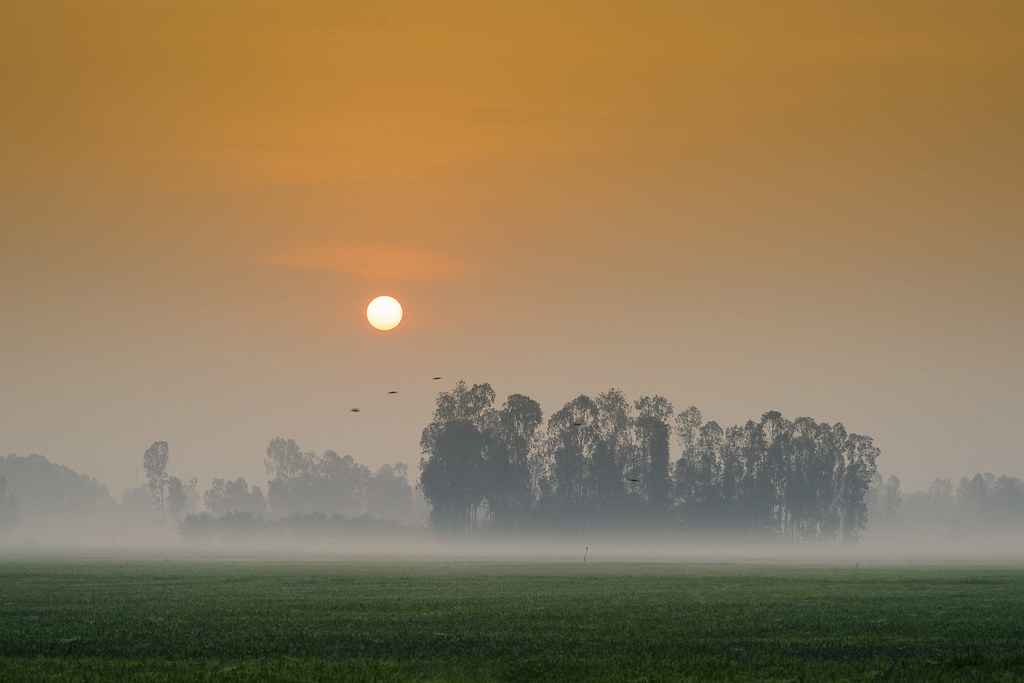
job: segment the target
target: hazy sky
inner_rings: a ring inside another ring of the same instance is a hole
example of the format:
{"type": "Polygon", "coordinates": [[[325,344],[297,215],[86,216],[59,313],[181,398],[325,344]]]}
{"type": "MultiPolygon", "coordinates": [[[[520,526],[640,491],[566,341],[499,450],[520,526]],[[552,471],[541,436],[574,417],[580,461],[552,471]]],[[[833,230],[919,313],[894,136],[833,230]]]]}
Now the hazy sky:
{"type": "Polygon", "coordinates": [[[153,440],[169,441],[171,473],[201,479],[242,476],[263,485],[265,447],[274,435],[295,438],[305,449],[332,449],[370,465],[419,459],[419,437],[437,394],[462,378],[538,399],[548,416],[575,395],[619,387],[632,399],[655,392],[728,425],[777,409],[790,418],[806,415],[876,437],[882,470],[902,477],[905,490],[979,471],[1024,477],[1024,452],[1019,427],[1024,406],[1024,3],[1016,2],[252,2],[0,1],[0,453],[37,453],[103,480],[119,496],[153,440]],[[402,300],[407,318],[393,333],[374,332],[363,318],[367,301],[384,292],[402,300]]]}

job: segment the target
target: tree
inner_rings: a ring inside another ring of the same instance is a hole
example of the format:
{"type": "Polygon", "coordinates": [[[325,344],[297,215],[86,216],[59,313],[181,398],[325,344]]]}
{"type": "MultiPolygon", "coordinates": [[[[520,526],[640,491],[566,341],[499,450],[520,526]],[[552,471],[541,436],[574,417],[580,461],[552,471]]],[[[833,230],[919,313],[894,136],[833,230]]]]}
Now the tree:
{"type": "Polygon", "coordinates": [[[581,395],[567,403],[549,418],[545,449],[550,483],[547,487],[560,517],[566,522],[575,517],[576,529],[582,529],[584,504],[588,496],[587,487],[595,453],[601,440],[599,430],[599,410],[597,405],[589,396],[581,395]]]}
{"type": "Polygon", "coordinates": [[[268,480],[268,502],[271,512],[276,516],[281,517],[299,513],[312,512],[315,508],[315,504],[308,494],[308,489],[316,476],[317,460],[314,452],[302,452],[295,440],[276,437],[269,442],[265,463],[268,480]]]}
{"type": "Polygon", "coordinates": [[[4,476],[0,475],[0,538],[10,534],[16,527],[20,519],[20,512],[16,498],[13,494],[7,495],[7,480],[4,476]]]}
{"type": "Polygon", "coordinates": [[[877,526],[892,527],[896,525],[899,508],[902,501],[902,494],[900,490],[900,481],[894,474],[885,479],[876,471],[865,499],[868,511],[868,520],[872,530],[877,526]]]}
{"type": "Polygon", "coordinates": [[[540,404],[523,394],[514,394],[509,396],[495,416],[492,427],[487,434],[485,481],[484,489],[489,511],[496,525],[503,529],[517,532],[519,524],[533,505],[537,492],[530,461],[538,427],[542,424],[543,416],[540,404]]]}
{"type": "Polygon", "coordinates": [[[642,487],[650,511],[657,518],[662,518],[667,515],[670,504],[672,482],[669,473],[670,457],[669,448],[670,423],[673,413],[673,405],[661,396],[645,397],[634,402],[638,415],[636,422],[638,453],[642,487]]]}
{"type": "Polygon", "coordinates": [[[411,519],[413,493],[408,481],[408,467],[403,463],[397,463],[393,466],[388,464],[383,465],[370,478],[367,483],[365,514],[377,519],[389,519],[401,522],[411,519]]]}
{"type": "MultiPolygon", "coordinates": [[[[588,486],[593,498],[594,513],[600,526],[606,528],[629,517],[630,503],[627,498],[626,477],[639,479],[643,468],[634,439],[635,423],[631,404],[620,389],[612,388],[598,395],[596,399],[598,443],[594,452],[588,486]]],[[[643,501],[633,499],[634,507],[639,507],[643,501]]]]}
{"type": "Polygon", "coordinates": [[[213,480],[210,488],[204,495],[204,504],[211,514],[216,517],[232,513],[246,513],[258,517],[264,515],[266,511],[266,501],[262,491],[259,486],[253,486],[251,490],[245,479],[241,477],[233,481],[228,481],[218,478],[213,480]]]}
{"type": "Polygon", "coordinates": [[[176,522],[180,522],[187,510],[199,500],[196,492],[197,480],[193,478],[183,483],[177,476],[169,476],[167,480],[167,487],[166,502],[172,518],[176,522]]]}
{"type": "Polygon", "coordinates": [[[335,451],[324,451],[323,456],[315,461],[314,483],[311,487],[310,495],[316,510],[328,514],[339,514],[352,517],[361,515],[365,509],[367,485],[371,475],[368,468],[356,462],[351,455],[339,456],[335,451]]]}
{"type": "Polygon", "coordinates": [[[854,434],[850,434],[845,441],[845,470],[840,498],[842,512],[840,533],[843,542],[851,542],[857,540],[867,524],[867,508],[864,499],[877,468],[876,463],[879,451],[873,444],[871,437],[854,434]]]}
{"type": "Polygon", "coordinates": [[[431,506],[431,523],[440,534],[463,534],[473,525],[476,509],[483,499],[482,473],[484,437],[476,426],[466,420],[455,420],[447,423],[431,435],[430,448],[420,462],[421,475],[420,482],[425,497],[431,506]]]}
{"type": "Polygon", "coordinates": [[[469,386],[461,379],[452,391],[439,393],[432,421],[422,430],[421,441],[420,485],[426,499],[432,505],[431,520],[439,533],[462,533],[475,523],[477,509],[483,501],[485,493],[485,474],[484,467],[488,435],[494,428],[495,416],[492,407],[496,392],[486,383],[469,386]]]}
{"type": "Polygon", "coordinates": [[[489,383],[476,384],[469,388],[464,380],[460,380],[452,391],[439,393],[431,422],[423,429],[421,436],[421,448],[424,454],[430,452],[436,439],[445,426],[452,422],[463,421],[472,424],[482,433],[490,427],[494,416],[492,406],[496,395],[489,383]]]}
{"type": "Polygon", "coordinates": [[[363,513],[366,502],[366,489],[370,474],[368,468],[355,462],[351,455],[339,456],[335,451],[327,450],[320,457],[314,452],[303,452],[294,440],[275,437],[268,446],[266,464],[268,476],[268,496],[270,508],[274,515],[280,517],[296,514],[318,513],[326,515],[338,514],[348,516],[358,516],[363,513]]]}
{"type": "Polygon", "coordinates": [[[166,469],[169,459],[169,448],[167,442],[153,442],[150,448],[145,451],[143,461],[144,470],[154,503],[160,511],[163,523],[166,524],[166,511],[165,507],[166,489],[169,480],[166,469]]]}
{"type": "Polygon", "coordinates": [[[676,417],[676,432],[680,443],[681,457],[687,458],[691,450],[695,447],[702,422],[702,415],[699,409],[694,406],[689,406],[687,409],[679,413],[676,417]]]}

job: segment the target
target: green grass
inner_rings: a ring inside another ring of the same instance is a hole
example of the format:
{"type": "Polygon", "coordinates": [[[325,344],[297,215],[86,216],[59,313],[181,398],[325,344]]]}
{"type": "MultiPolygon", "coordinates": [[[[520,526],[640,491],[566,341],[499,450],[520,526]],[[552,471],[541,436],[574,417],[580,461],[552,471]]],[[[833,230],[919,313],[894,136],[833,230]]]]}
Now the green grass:
{"type": "Polygon", "coordinates": [[[1024,569],[1011,567],[808,567],[690,564],[439,562],[246,561],[101,559],[40,561],[24,557],[0,560],[0,680],[602,680],[817,679],[1024,680],[1024,569]]]}

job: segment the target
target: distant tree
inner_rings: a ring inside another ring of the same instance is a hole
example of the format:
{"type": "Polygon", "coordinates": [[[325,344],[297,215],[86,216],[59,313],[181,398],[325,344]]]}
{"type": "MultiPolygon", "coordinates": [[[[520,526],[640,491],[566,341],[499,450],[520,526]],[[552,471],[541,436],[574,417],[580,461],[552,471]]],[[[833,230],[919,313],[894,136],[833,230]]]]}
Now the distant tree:
{"type": "MultiPolygon", "coordinates": [[[[630,506],[626,484],[627,475],[639,479],[644,466],[639,460],[638,451],[635,441],[635,419],[632,405],[620,389],[612,388],[598,395],[596,399],[598,443],[594,453],[587,488],[594,517],[601,528],[606,529],[614,528],[627,518],[630,506]]],[[[633,501],[635,507],[642,501],[633,501]]]]}
{"type": "Polygon", "coordinates": [[[994,523],[1001,528],[1011,529],[1016,528],[1024,517],[1024,482],[1016,478],[1008,477],[1004,475],[997,479],[991,489],[990,494],[992,501],[991,509],[994,523]]]}
{"type": "Polygon", "coordinates": [[[650,511],[656,519],[666,518],[670,505],[672,483],[670,475],[670,425],[673,414],[672,404],[662,396],[644,396],[634,403],[639,415],[636,420],[638,462],[642,487],[650,511]]]}
{"type": "Polygon", "coordinates": [[[600,440],[598,405],[589,396],[581,395],[567,403],[548,419],[545,450],[550,484],[545,486],[549,492],[558,515],[564,523],[569,523],[578,530],[582,529],[585,504],[588,498],[587,486],[600,440]]]}
{"type": "Polygon", "coordinates": [[[155,442],[144,452],[143,466],[153,500],[161,514],[162,521],[166,525],[166,494],[169,477],[166,470],[169,459],[169,448],[167,442],[155,442]]]}
{"type": "Polygon", "coordinates": [[[154,507],[152,494],[147,483],[123,490],[120,500],[120,512],[124,526],[147,529],[160,522],[160,511],[154,507]]]}
{"type": "Polygon", "coordinates": [[[302,452],[295,440],[276,437],[269,442],[265,463],[268,480],[268,502],[271,512],[278,517],[299,513],[312,512],[316,507],[314,502],[307,494],[317,475],[317,458],[315,452],[302,452]]]}
{"type": "Polygon", "coordinates": [[[316,462],[314,473],[314,484],[309,487],[309,494],[314,502],[314,510],[326,514],[339,514],[351,517],[361,515],[365,507],[368,483],[371,475],[369,468],[356,462],[351,455],[339,456],[336,452],[328,450],[316,462]]]}
{"type": "Polygon", "coordinates": [[[696,445],[700,428],[703,423],[701,411],[694,406],[689,406],[687,409],[679,413],[676,417],[676,432],[679,440],[681,457],[687,458],[689,453],[696,445]]]}
{"type": "Polygon", "coordinates": [[[412,518],[412,508],[413,492],[408,480],[408,466],[402,463],[397,463],[393,466],[388,464],[383,465],[367,480],[365,514],[374,518],[384,520],[389,519],[404,523],[412,518]]]}
{"type": "Polygon", "coordinates": [[[868,522],[869,528],[874,529],[878,527],[892,527],[896,524],[899,508],[902,501],[902,494],[900,490],[900,480],[892,474],[886,480],[876,471],[865,498],[868,511],[868,522]]]}
{"type": "Polygon", "coordinates": [[[844,542],[856,541],[867,526],[867,507],[864,499],[877,468],[876,462],[879,455],[879,451],[870,437],[854,434],[850,434],[845,441],[845,469],[840,496],[842,513],[841,518],[841,537],[844,542]]]}
{"type": "Polygon", "coordinates": [[[169,476],[167,480],[167,489],[166,502],[172,518],[176,522],[180,522],[184,516],[198,501],[198,495],[196,491],[197,481],[194,477],[183,483],[177,476],[169,476]]]}
{"type": "Polygon", "coordinates": [[[696,448],[702,421],[702,413],[694,406],[690,406],[675,416],[675,429],[679,444],[679,456],[673,466],[672,480],[673,496],[681,513],[688,518],[693,514],[693,501],[703,494],[697,481],[698,459],[696,448]]]}
{"type": "Polygon", "coordinates": [[[434,442],[449,423],[456,422],[467,422],[477,428],[481,433],[485,433],[493,425],[494,413],[492,407],[496,394],[489,383],[469,385],[461,379],[451,391],[440,393],[437,398],[434,412],[431,421],[423,430],[421,436],[421,448],[424,454],[430,452],[434,442]]]}
{"type": "Polygon", "coordinates": [[[20,519],[20,512],[16,498],[13,494],[7,495],[7,480],[4,476],[0,475],[0,538],[9,535],[16,527],[20,519]]]}
{"type": "Polygon", "coordinates": [[[506,531],[517,532],[520,523],[529,513],[537,494],[537,485],[534,479],[530,460],[538,427],[542,424],[543,416],[539,403],[522,394],[512,394],[491,421],[487,436],[484,489],[489,511],[496,525],[506,531]]]}
{"type": "Polygon", "coordinates": [[[212,515],[216,517],[231,513],[247,513],[259,518],[265,514],[267,505],[262,491],[259,486],[253,486],[251,490],[245,479],[241,477],[233,481],[228,481],[218,478],[213,480],[210,488],[203,496],[205,506],[212,515]]]}
{"type": "Polygon", "coordinates": [[[303,452],[294,440],[274,437],[267,448],[268,501],[270,509],[275,517],[316,513],[327,515],[337,514],[356,516],[362,514],[366,503],[366,490],[371,471],[357,462],[350,455],[340,456],[335,451],[327,450],[320,457],[314,452],[303,452]]]}
{"type": "Polygon", "coordinates": [[[438,395],[432,420],[421,433],[420,487],[431,506],[431,521],[438,533],[446,534],[461,533],[475,525],[477,510],[485,498],[486,478],[485,465],[489,436],[494,430],[496,416],[492,407],[496,392],[486,383],[469,386],[461,379],[453,390],[438,395]]]}
{"type": "Polygon", "coordinates": [[[0,476],[5,478],[9,501],[15,497],[18,514],[18,531],[27,536],[60,537],[69,538],[111,521],[117,513],[117,504],[110,496],[106,487],[96,479],[49,461],[41,455],[33,454],[24,457],[13,454],[0,457],[0,476]]]}
{"type": "Polygon", "coordinates": [[[440,534],[463,534],[472,527],[476,510],[483,499],[483,458],[484,438],[477,426],[466,420],[456,420],[445,423],[438,431],[432,432],[426,456],[420,460],[421,475],[420,482],[425,497],[431,506],[431,523],[440,534]]]}

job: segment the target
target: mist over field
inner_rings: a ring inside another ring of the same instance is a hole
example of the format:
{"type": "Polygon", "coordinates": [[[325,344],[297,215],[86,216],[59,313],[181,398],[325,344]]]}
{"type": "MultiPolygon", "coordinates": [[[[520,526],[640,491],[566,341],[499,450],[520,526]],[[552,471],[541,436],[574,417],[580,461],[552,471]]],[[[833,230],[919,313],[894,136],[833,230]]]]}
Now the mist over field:
{"type": "Polygon", "coordinates": [[[490,384],[459,384],[438,394],[432,419],[423,429],[419,464],[392,463],[372,470],[348,455],[303,450],[297,441],[276,436],[266,447],[266,481],[250,482],[241,477],[200,482],[178,471],[168,442],[154,442],[139,457],[140,484],[113,497],[103,482],[37,455],[0,457],[0,547],[7,549],[151,550],[206,556],[220,554],[335,557],[555,559],[565,561],[703,561],[877,562],[949,560],[1024,560],[1024,481],[1004,475],[974,474],[955,482],[937,478],[926,491],[904,492],[898,479],[879,470],[885,458],[869,437],[805,417],[790,420],[773,410],[743,424],[724,428],[692,406],[678,412],[663,396],[645,396],[630,402],[620,390],[578,396],[545,419],[539,403],[518,393],[499,403],[490,384]]]}

